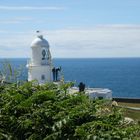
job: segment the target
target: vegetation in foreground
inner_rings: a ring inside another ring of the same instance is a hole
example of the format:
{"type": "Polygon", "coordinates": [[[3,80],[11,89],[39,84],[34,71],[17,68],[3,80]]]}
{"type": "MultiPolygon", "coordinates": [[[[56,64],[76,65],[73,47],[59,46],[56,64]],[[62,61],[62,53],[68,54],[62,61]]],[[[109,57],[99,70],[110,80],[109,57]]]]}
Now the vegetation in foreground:
{"type": "Polygon", "coordinates": [[[110,103],[108,101],[98,100],[92,100],[87,97],[84,93],[76,93],[72,95],[67,93],[67,89],[71,84],[71,83],[56,85],[52,83],[44,85],[40,85],[36,82],[27,82],[19,86],[17,84],[3,85],[0,86],[0,140],[69,140],[89,140],[99,140],[103,139],[110,140],[118,140],[122,139],[129,140],[138,138],[140,133],[140,129],[139,125],[135,122],[131,122],[129,123],[125,121],[123,113],[121,109],[114,107],[110,107],[110,103]]]}

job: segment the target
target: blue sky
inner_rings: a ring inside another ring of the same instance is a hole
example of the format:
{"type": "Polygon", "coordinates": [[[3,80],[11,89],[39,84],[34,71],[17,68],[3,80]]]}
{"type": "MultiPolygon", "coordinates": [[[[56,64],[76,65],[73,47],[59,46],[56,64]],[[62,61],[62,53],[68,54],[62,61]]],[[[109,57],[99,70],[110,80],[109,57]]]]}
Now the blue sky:
{"type": "Polygon", "coordinates": [[[140,0],[1,0],[0,3],[0,57],[30,57],[30,42],[34,39],[36,30],[40,30],[45,37],[49,41],[53,58],[54,57],[140,57],[140,15],[139,17],[140,9],[140,0]]]}

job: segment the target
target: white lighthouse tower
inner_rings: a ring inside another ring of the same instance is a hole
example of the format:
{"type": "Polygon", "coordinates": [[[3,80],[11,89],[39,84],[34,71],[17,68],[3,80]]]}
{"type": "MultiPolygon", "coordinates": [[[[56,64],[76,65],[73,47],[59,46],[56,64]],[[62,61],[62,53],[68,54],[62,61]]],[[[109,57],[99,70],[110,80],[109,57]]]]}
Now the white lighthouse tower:
{"type": "MultiPolygon", "coordinates": [[[[31,46],[31,51],[32,51],[31,55],[31,59],[28,63],[27,65],[28,71],[28,81],[36,80],[40,83],[38,84],[43,84],[47,82],[51,82],[52,80],[52,60],[50,50],[49,48],[49,44],[47,40],[43,38],[43,35],[38,34],[36,38],[32,41],[31,46]]],[[[39,32],[38,30],[37,32],[39,32]]]]}

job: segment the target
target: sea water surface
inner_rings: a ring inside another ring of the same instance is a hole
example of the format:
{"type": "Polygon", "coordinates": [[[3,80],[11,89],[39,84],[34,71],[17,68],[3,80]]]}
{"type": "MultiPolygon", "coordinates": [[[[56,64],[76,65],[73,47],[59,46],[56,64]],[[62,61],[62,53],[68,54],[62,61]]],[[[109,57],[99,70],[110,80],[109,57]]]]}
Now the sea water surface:
{"type": "MultiPolygon", "coordinates": [[[[91,58],[87,59],[83,58],[77,59],[73,58],[73,59],[64,58],[60,59],[53,59],[53,65],[57,67],[61,66],[62,68],[62,72],[66,81],[73,81],[77,84],[80,82],[84,82],[86,85],[86,87],[90,87],[107,88],[111,89],[113,93],[113,97],[129,97],[140,98],[140,58],[91,58]]],[[[24,69],[22,77],[22,79],[26,80],[27,78],[27,71],[26,67],[27,59],[23,58],[17,58],[15,59],[8,59],[8,60],[12,65],[13,67],[17,67],[20,65],[22,65],[24,69]]],[[[6,59],[0,59],[0,69],[2,66],[2,62],[6,59]]]]}

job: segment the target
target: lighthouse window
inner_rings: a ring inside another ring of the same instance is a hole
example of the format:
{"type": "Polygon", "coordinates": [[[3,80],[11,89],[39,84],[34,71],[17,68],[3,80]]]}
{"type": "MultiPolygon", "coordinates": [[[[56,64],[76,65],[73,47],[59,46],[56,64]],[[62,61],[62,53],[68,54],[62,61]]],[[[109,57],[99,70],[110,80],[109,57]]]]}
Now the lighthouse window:
{"type": "Polygon", "coordinates": [[[42,60],[44,60],[46,56],[46,52],[43,48],[42,53],[42,60]]]}
{"type": "Polygon", "coordinates": [[[45,75],[42,75],[41,78],[41,80],[45,80],[45,75]]]}

